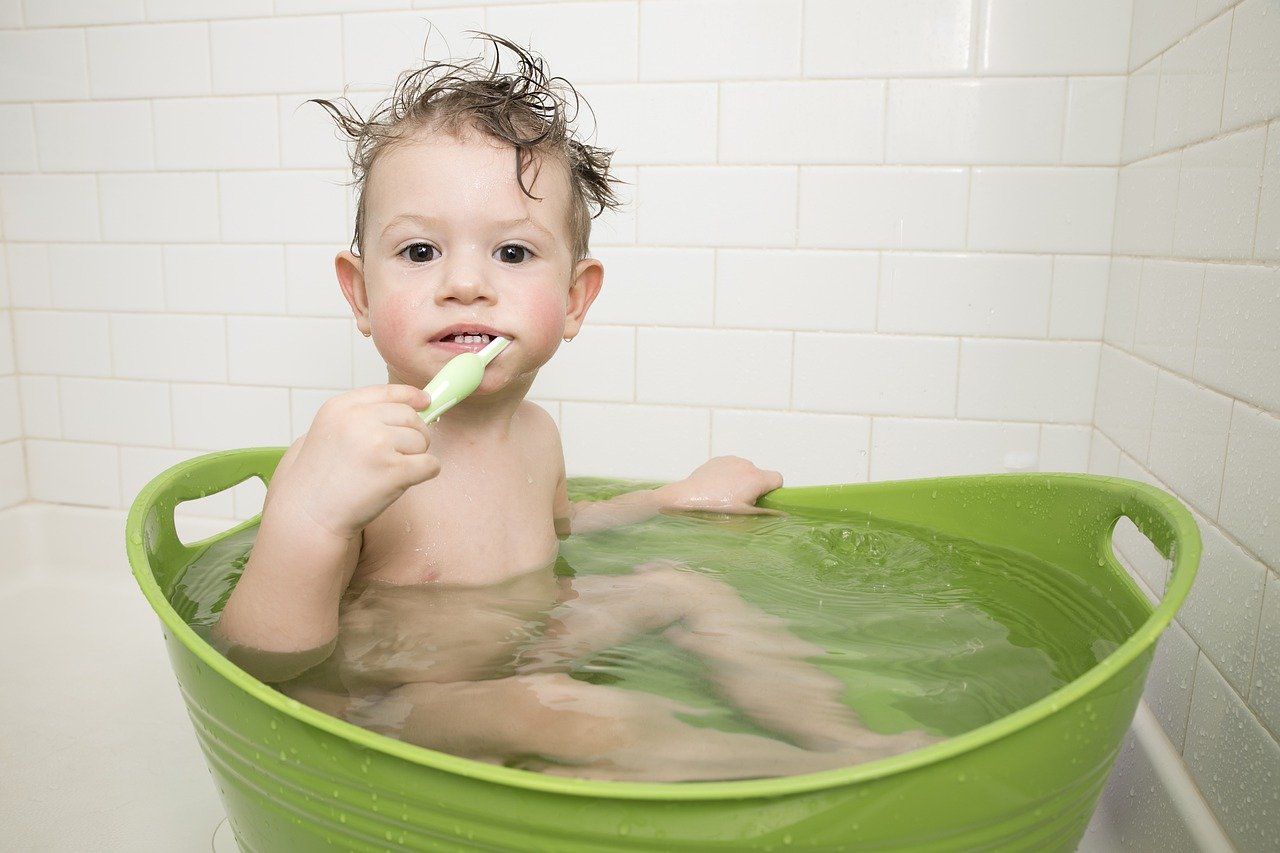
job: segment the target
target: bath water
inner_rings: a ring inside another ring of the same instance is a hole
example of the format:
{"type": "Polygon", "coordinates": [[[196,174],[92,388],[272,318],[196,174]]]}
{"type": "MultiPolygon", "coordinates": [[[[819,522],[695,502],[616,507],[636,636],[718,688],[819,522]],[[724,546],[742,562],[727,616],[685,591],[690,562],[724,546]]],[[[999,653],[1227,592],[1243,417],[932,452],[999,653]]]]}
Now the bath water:
{"type": "MultiPolygon", "coordinates": [[[[885,734],[920,729],[952,737],[1000,718],[1043,697],[1084,673],[1123,642],[1137,626],[1131,617],[1071,573],[1024,554],[899,524],[806,511],[803,516],[662,515],[644,523],[563,541],[557,575],[629,574],[638,564],[669,559],[731,585],[745,601],[785,621],[794,635],[827,650],[810,661],[846,684],[845,699],[869,728],[885,734]]],[[[653,634],[565,663],[574,679],[657,693],[700,708],[699,724],[736,732],[761,732],[710,689],[703,662],[653,634]]],[[[167,593],[177,612],[206,636],[246,562],[256,528],[219,542],[190,566],[167,593]]],[[[605,498],[637,487],[631,482],[578,479],[569,483],[573,499],[605,498]]],[[[541,622],[528,626],[533,638],[541,622]]]]}

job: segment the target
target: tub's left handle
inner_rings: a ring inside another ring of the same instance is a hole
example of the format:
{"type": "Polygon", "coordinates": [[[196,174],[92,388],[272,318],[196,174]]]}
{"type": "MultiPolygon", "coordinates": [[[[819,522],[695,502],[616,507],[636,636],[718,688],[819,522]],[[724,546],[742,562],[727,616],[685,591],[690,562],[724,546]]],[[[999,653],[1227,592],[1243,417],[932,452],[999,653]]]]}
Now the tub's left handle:
{"type": "Polygon", "coordinates": [[[174,516],[176,508],[182,503],[216,494],[257,476],[268,484],[285,450],[282,446],[226,451],[204,455],[181,463],[158,475],[141,491],[132,505],[126,524],[126,544],[135,576],[141,581],[144,574],[150,575],[163,587],[167,581],[167,575],[187,565],[202,548],[204,543],[184,544],[176,532],[174,516]]]}

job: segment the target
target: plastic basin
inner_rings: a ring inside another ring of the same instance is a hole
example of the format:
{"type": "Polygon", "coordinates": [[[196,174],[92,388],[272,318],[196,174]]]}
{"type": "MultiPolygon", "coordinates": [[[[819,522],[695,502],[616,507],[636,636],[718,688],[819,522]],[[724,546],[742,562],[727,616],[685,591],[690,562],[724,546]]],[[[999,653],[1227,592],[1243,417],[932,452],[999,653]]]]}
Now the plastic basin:
{"type": "Polygon", "coordinates": [[[304,706],[249,676],[221,656],[186,624],[165,596],[187,566],[226,538],[256,525],[256,519],[203,542],[183,545],[174,530],[174,510],[180,503],[217,493],[254,476],[268,482],[283,448],[261,448],[211,454],[177,465],[154,479],[138,496],[127,519],[126,541],[134,576],[161,621],[177,681],[242,851],[375,850],[871,850],[1073,850],[1084,832],[1141,696],[1156,641],[1191,588],[1200,553],[1199,535],[1189,512],[1170,495],[1139,482],[1085,475],[1009,474],[776,490],[761,503],[802,513],[806,508],[926,526],[947,534],[1016,549],[1086,577],[1100,595],[1124,598],[1149,613],[1129,638],[1094,667],[1039,701],[972,731],[917,751],[839,770],[774,779],[703,783],[629,783],[564,779],[467,760],[381,736],[304,706]],[[1116,561],[1110,544],[1115,523],[1127,516],[1173,564],[1162,600],[1152,606],[1116,561]]]}

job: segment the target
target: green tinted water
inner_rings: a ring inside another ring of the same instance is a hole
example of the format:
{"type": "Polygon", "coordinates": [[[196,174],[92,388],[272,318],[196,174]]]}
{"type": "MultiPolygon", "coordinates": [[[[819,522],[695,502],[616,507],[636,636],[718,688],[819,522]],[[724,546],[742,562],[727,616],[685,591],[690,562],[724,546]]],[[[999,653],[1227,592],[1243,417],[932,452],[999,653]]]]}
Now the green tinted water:
{"type": "MultiPolygon", "coordinates": [[[[847,684],[846,699],[870,728],[887,733],[923,727],[939,735],[957,735],[1018,710],[1083,674],[1133,633],[1136,621],[1073,574],[1025,555],[908,526],[829,515],[783,516],[665,516],[625,528],[566,540],[561,547],[562,562],[576,575],[629,573],[636,565],[657,559],[676,560],[734,586],[745,600],[786,620],[795,634],[828,650],[814,662],[847,684]]],[[[574,663],[574,678],[661,693],[707,710],[697,724],[742,731],[752,727],[708,689],[701,662],[654,636],[644,636],[574,663]]],[[[256,528],[219,541],[180,576],[168,597],[180,615],[202,633],[212,625],[245,564],[256,528]]],[[[570,483],[573,499],[606,497],[636,487],[619,481],[578,480],[570,483]]]]}

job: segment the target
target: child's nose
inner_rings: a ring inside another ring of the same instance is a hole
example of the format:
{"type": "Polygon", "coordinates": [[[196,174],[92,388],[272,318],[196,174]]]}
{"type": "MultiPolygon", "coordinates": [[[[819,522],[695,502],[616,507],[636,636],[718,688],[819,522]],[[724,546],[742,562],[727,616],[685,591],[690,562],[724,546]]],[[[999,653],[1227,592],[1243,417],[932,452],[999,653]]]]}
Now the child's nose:
{"type": "Polygon", "coordinates": [[[493,293],[483,267],[483,263],[466,255],[456,255],[446,262],[445,274],[441,285],[436,292],[436,301],[442,304],[449,301],[455,301],[467,304],[480,300],[492,300],[493,293]]]}

